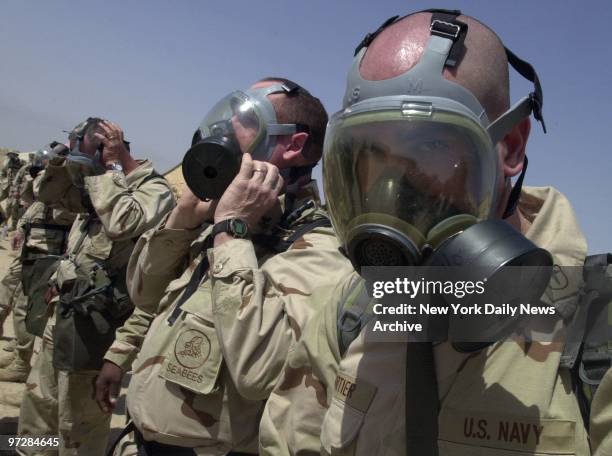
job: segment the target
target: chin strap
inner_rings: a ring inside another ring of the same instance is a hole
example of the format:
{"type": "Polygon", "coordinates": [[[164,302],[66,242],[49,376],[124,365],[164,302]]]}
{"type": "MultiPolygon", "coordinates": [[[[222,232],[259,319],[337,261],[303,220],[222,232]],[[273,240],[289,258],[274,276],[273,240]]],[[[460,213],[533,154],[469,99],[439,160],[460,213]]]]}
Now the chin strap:
{"type": "Polygon", "coordinates": [[[518,205],[522,188],[524,178],[528,164],[528,159],[525,155],[523,164],[523,168],[510,194],[506,208],[502,218],[506,219],[512,215],[515,211],[518,205]]]}

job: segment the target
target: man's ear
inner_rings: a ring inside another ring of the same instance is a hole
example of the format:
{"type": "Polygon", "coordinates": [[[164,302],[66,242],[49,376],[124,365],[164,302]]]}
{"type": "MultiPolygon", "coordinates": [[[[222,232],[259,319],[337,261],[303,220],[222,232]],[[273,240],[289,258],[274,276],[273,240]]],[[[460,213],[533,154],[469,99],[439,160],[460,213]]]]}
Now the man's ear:
{"type": "Polygon", "coordinates": [[[296,160],[298,156],[300,156],[307,141],[309,136],[308,132],[299,132],[292,135],[290,142],[287,144],[287,148],[283,152],[283,159],[287,161],[296,160]]]}
{"type": "Polygon", "coordinates": [[[525,155],[525,150],[531,127],[530,119],[527,117],[514,127],[503,139],[504,146],[503,159],[503,169],[505,177],[513,177],[517,175],[522,171],[525,155]]]}

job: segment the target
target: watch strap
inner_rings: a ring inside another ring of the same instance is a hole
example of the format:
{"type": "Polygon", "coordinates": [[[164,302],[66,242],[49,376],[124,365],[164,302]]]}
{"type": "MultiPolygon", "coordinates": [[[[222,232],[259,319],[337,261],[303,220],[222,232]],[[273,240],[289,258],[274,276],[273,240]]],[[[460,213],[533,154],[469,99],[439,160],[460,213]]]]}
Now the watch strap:
{"type": "Polygon", "coordinates": [[[238,221],[246,226],[245,222],[239,219],[227,219],[220,222],[216,223],[213,227],[211,234],[213,238],[218,234],[224,232],[229,234],[236,238],[244,238],[248,237],[248,231],[247,229],[243,235],[236,233],[233,227],[233,222],[238,221]]]}

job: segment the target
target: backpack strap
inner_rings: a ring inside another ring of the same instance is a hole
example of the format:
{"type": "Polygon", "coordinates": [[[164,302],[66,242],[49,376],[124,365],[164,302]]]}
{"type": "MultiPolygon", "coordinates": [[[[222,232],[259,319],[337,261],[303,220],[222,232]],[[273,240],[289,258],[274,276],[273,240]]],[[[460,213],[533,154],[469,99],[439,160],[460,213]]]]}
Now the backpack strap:
{"type": "Polygon", "coordinates": [[[588,430],[590,413],[591,401],[604,376],[612,366],[612,342],[610,338],[610,324],[608,314],[608,307],[612,300],[612,254],[608,253],[588,256],[585,261],[583,274],[584,282],[580,292],[580,302],[567,337],[571,341],[565,344],[560,363],[560,367],[570,369],[572,376],[574,389],[578,399],[585,426],[588,430]],[[605,336],[601,341],[602,329],[605,336]]]}
{"type": "Polygon", "coordinates": [[[373,317],[373,313],[369,312],[369,306],[372,300],[368,295],[364,279],[356,276],[349,285],[339,302],[337,324],[337,330],[338,344],[341,356],[343,356],[352,342],[357,338],[361,331],[373,317]]]}
{"type": "Polygon", "coordinates": [[[268,234],[257,234],[252,236],[252,241],[256,244],[263,245],[272,250],[276,254],[277,254],[287,251],[291,246],[294,243],[306,234],[315,229],[321,227],[332,227],[331,222],[328,217],[324,215],[320,215],[319,217],[309,222],[299,225],[292,234],[285,239],[279,239],[279,234],[266,235],[268,234]]]}

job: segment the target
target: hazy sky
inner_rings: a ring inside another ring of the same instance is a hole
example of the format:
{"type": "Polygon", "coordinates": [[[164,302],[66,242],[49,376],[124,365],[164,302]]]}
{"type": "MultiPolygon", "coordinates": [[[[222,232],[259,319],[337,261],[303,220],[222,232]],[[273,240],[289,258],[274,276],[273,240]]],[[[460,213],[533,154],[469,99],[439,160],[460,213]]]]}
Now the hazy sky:
{"type": "MultiPolygon", "coordinates": [[[[612,249],[612,207],[612,163],[606,134],[612,129],[612,53],[609,47],[612,10],[608,2],[532,1],[460,1],[437,5],[419,1],[340,1],[324,0],[282,1],[110,1],[98,2],[1,0],[0,5],[0,145],[29,151],[53,140],[66,138],[62,133],[89,115],[103,116],[121,124],[138,157],[151,157],[161,172],[180,162],[203,115],[219,97],[267,75],[285,76],[302,84],[321,99],[330,113],[339,109],[352,52],[365,33],[373,30],[389,16],[436,6],[460,9],[490,25],[515,53],[534,64],[541,78],[545,96],[544,112],[549,132],[546,136],[534,123],[528,147],[530,165],[526,179],[527,185],[552,185],[563,191],[572,201],[593,253],[612,249]]],[[[530,84],[512,76],[512,101],[516,101],[530,90],[530,84]]]]}

